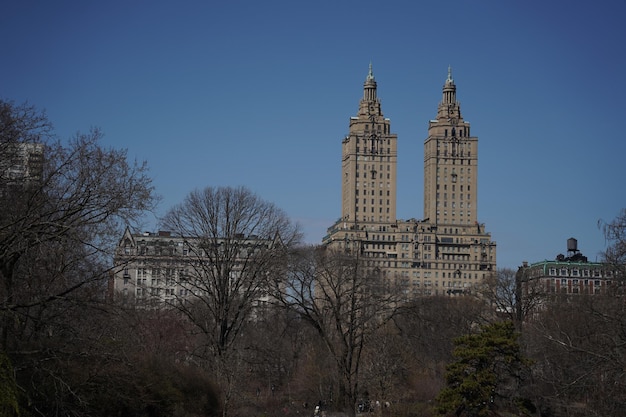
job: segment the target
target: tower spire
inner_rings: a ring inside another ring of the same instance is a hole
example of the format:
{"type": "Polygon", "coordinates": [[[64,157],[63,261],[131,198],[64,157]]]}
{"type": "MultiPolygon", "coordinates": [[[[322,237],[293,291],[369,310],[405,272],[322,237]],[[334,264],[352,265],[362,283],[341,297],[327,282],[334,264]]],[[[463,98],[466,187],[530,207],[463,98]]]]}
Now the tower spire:
{"type": "Polygon", "coordinates": [[[372,62],[370,61],[369,65],[369,69],[368,74],[366,78],[366,81],[375,81],[374,74],[373,76],[372,62]]]}
{"type": "Polygon", "coordinates": [[[450,64],[448,67],[448,74],[447,78],[446,83],[453,83],[454,81],[452,77],[452,70],[450,64]]]}

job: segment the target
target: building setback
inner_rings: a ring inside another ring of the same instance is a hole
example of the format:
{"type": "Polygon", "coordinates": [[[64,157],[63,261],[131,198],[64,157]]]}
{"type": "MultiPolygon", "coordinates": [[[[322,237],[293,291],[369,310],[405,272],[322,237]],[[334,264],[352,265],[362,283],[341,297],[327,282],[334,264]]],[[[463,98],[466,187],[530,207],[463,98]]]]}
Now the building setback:
{"type": "Polygon", "coordinates": [[[379,271],[385,279],[390,280],[402,287],[407,298],[422,295],[449,295],[467,293],[488,275],[496,270],[496,244],[478,221],[477,204],[478,138],[470,135],[470,125],[461,115],[460,103],[456,99],[456,88],[450,68],[443,87],[443,97],[438,107],[436,119],[429,121],[428,136],[424,144],[424,220],[402,220],[396,218],[397,135],[392,133],[390,120],[384,117],[377,93],[377,84],[370,64],[357,116],[350,118],[349,133],[342,141],[342,216],[329,230],[322,242],[327,248],[362,255],[368,268],[379,271]]]}

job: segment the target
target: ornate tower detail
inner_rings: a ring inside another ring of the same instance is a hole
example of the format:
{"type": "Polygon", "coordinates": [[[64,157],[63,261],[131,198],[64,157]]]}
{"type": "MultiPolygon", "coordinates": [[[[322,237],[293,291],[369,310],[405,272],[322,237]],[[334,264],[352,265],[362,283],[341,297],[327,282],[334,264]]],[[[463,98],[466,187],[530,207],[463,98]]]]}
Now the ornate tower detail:
{"type": "Polygon", "coordinates": [[[478,138],[470,136],[470,124],[464,120],[461,114],[460,104],[456,98],[456,87],[449,67],[448,76],[443,87],[443,97],[438,107],[436,119],[429,122],[428,137],[425,142],[424,165],[424,216],[436,224],[468,225],[477,223],[477,148],[478,138]]]}
{"type": "Polygon", "coordinates": [[[349,222],[394,222],[396,218],[396,173],[397,151],[397,135],[390,133],[390,120],[383,117],[380,101],[377,96],[377,84],[370,64],[368,73],[364,83],[363,97],[360,101],[357,116],[350,118],[349,134],[344,138],[342,148],[342,220],[349,222]]]}

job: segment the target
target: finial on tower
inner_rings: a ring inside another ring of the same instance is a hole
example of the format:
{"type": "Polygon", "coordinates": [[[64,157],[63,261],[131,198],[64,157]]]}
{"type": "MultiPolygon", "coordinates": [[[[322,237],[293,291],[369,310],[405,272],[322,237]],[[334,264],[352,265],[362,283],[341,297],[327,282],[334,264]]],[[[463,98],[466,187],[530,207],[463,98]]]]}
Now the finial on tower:
{"type": "Polygon", "coordinates": [[[453,82],[454,81],[452,77],[452,70],[450,64],[448,67],[448,73],[447,80],[445,81],[449,82],[453,82]]]}
{"type": "Polygon", "coordinates": [[[366,79],[369,80],[374,80],[372,65],[372,62],[370,61],[368,74],[366,79]]]}

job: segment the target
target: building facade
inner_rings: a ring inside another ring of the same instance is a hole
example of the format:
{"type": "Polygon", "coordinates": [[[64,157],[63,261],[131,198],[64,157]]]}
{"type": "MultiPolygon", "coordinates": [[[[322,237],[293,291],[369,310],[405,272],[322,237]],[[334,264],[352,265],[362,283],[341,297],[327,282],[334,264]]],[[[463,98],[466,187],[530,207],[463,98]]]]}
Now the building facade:
{"type": "Polygon", "coordinates": [[[567,242],[567,255],[560,254],[556,256],[554,260],[544,260],[529,264],[525,262],[518,270],[517,277],[521,298],[537,296],[564,295],[589,295],[608,294],[615,288],[614,284],[618,277],[618,272],[613,265],[600,262],[590,262],[578,249],[576,239],[570,238],[567,242]]]}
{"type": "Polygon", "coordinates": [[[450,69],[443,87],[443,97],[438,107],[436,119],[430,121],[424,147],[424,219],[396,219],[397,134],[392,134],[390,119],[384,118],[377,92],[377,85],[370,65],[357,115],[350,118],[349,133],[342,142],[342,216],[328,230],[322,242],[326,247],[363,257],[368,268],[376,269],[385,278],[400,286],[408,298],[423,295],[453,295],[467,293],[496,269],[496,246],[484,225],[478,222],[477,200],[478,138],[470,135],[470,124],[461,117],[460,103],[456,100],[456,88],[450,69]]]}
{"type": "MultiPolygon", "coordinates": [[[[145,307],[184,304],[198,297],[206,296],[207,292],[213,292],[212,286],[220,282],[214,275],[216,264],[232,261],[233,266],[229,271],[228,282],[220,283],[227,286],[238,280],[242,281],[241,273],[250,275],[250,271],[243,271],[245,263],[248,267],[259,258],[271,256],[268,251],[276,246],[276,242],[261,239],[255,236],[238,236],[221,239],[197,239],[175,236],[168,231],[133,233],[127,228],[118,245],[114,261],[115,266],[110,288],[111,296],[117,300],[126,301],[145,307]],[[234,254],[232,258],[221,258],[222,249],[219,247],[229,246],[234,254]],[[217,260],[209,245],[217,245],[217,260]]],[[[256,303],[261,304],[267,301],[267,293],[260,291],[263,295],[258,297],[256,303]]]]}
{"type": "Polygon", "coordinates": [[[113,293],[116,298],[128,299],[138,303],[160,302],[171,303],[187,299],[189,295],[189,289],[180,284],[183,278],[189,274],[189,248],[183,238],[172,237],[170,232],[165,232],[133,234],[127,228],[118,246],[114,262],[116,266],[112,284],[113,293]]]}
{"type": "Polygon", "coordinates": [[[43,174],[43,168],[44,146],[39,143],[16,142],[14,143],[6,143],[0,144],[0,194],[3,195],[9,190],[13,188],[19,188],[30,185],[40,184],[43,174]]]}

